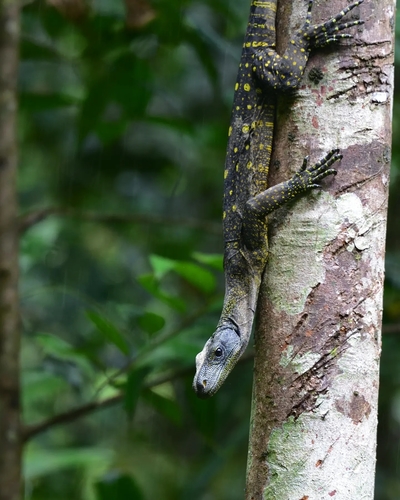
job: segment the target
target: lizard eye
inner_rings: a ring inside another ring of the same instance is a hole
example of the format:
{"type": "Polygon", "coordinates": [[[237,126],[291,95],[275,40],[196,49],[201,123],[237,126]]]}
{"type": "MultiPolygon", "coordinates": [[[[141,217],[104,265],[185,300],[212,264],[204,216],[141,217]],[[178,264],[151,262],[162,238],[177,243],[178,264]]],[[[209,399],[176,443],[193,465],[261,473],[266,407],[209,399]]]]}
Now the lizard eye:
{"type": "Polygon", "coordinates": [[[223,353],[222,349],[219,346],[215,351],[214,353],[216,357],[221,357],[223,353]]]}

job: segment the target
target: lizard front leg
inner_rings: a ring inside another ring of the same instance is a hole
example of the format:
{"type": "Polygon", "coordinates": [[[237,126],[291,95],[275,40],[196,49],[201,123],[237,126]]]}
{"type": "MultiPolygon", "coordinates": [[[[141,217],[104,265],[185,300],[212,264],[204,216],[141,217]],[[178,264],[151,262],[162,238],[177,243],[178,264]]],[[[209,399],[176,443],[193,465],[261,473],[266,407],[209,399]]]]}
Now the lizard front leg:
{"type": "Polygon", "coordinates": [[[307,16],[303,27],[297,31],[291,39],[285,52],[282,56],[269,47],[268,50],[254,49],[254,58],[253,70],[261,84],[269,86],[277,90],[283,91],[296,89],[300,85],[311,50],[323,47],[346,38],[352,38],[352,35],[348,33],[342,33],[342,31],[351,27],[364,24],[364,20],[357,20],[346,22],[341,22],[344,17],[352,10],[361,4],[365,0],[359,0],[345,8],[336,15],[321,24],[311,25],[311,13],[313,4],[313,0],[309,0],[307,16]]]}
{"type": "Polygon", "coordinates": [[[319,181],[328,176],[337,174],[335,170],[330,167],[342,158],[338,149],[334,149],[313,166],[308,167],[309,157],[304,158],[301,168],[289,180],[276,185],[268,189],[249,199],[246,203],[243,218],[242,232],[243,240],[247,248],[251,250],[257,249],[264,241],[263,234],[265,226],[265,217],[278,208],[301,195],[313,189],[321,187],[319,181]]]}

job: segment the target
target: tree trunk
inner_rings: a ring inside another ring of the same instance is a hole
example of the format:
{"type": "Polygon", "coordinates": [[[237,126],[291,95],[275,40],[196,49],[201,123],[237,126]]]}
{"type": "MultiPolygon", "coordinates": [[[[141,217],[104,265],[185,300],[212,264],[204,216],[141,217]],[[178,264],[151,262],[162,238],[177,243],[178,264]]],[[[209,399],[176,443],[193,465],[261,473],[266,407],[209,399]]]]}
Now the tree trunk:
{"type": "MultiPolygon", "coordinates": [[[[354,39],[314,53],[309,61],[302,88],[292,101],[280,104],[270,177],[271,185],[290,177],[308,153],[314,163],[331,149],[339,147],[343,155],[336,178],[323,181],[324,189],[313,193],[281,211],[271,220],[270,257],[259,300],[250,442],[249,448],[246,499],[291,500],[318,500],[332,498],[340,500],[373,499],[375,462],[382,295],[384,272],[384,252],[391,139],[391,111],[393,80],[394,0],[365,0],[358,10],[366,25],[350,30],[354,39]]],[[[278,33],[287,33],[300,26],[307,6],[303,0],[280,0],[278,8],[278,33]]],[[[328,2],[314,2],[313,22],[319,22],[340,11],[348,3],[343,0],[332,0],[328,2]]]]}
{"type": "Polygon", "coordinates": [[[19,3],[15,0],[0,0],[0,500],[19,500],[20,494],[21,448],[19,385],[19,327],[18,304],[18,233],[16,187],[17,152],[16,123],[17,101],[16,97],[17,81],[19,25],[19,3]]]}

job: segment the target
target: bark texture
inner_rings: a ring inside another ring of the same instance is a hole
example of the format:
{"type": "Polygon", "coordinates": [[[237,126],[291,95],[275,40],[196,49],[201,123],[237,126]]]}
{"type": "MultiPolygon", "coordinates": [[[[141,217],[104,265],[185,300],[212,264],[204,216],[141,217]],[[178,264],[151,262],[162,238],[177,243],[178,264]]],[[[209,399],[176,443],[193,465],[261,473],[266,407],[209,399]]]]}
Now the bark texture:
{"type": "MultiPolygon", "coordinates": [[[[270,257],[259,300],[251,427],[246,494],[246,500],[322,500],[373,500],[374,485],[382,297],[384,273],[384,252],[391,139],[391,112],[393,81],[393,46],[395,5],[393,0],[366,0],[356,13],[367,22],[357,30],[352,30],[354,40],[317,52],[310,58],[302,88],[290,103],[286,100],[280,107],[270,179],[271,185],[290,177],[308,153],[314,163],[331,149],[339,147],[344,155],[336,177],[323,182],[324,188],[280,211],[271,221],[270,257]]],[[[278,33],[285,33],[300,26],[305,14],[306,2],[281,0],[278,7],[278,33]]],[[[313,22],[319,22],[340,11],[348,3],[343,0],[314,2],[313,22]]]]}
{"type": "Polygon", "coordinates": [[[16,98],[18,55],[19,23],[19,4],[13,0],[0,0],[0,500],[18,500],[20,495],[21,449],[19,385],[19,327],[18,304],[18,235],[16,185],[17,151],[16,138],[16,122],[17,102],[16,98]]]}

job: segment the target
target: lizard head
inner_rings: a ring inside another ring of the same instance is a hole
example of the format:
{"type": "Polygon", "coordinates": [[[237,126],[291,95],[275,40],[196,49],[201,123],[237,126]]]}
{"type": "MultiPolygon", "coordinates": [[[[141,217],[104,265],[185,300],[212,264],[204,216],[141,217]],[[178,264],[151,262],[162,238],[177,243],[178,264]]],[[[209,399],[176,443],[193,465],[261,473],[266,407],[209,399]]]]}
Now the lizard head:
{"type": "Polygon", "coordinates": [[[196,372],[193,383],[193,387],[198,397],[203,398],[208,398],[215,394],[223,383],[235,365],[243,351],[243,344],[240,336],[235,327],[229,326],[225,326],[218,329],[210,338],[206,343],[202,351],[196,357],[196,372]]]}

